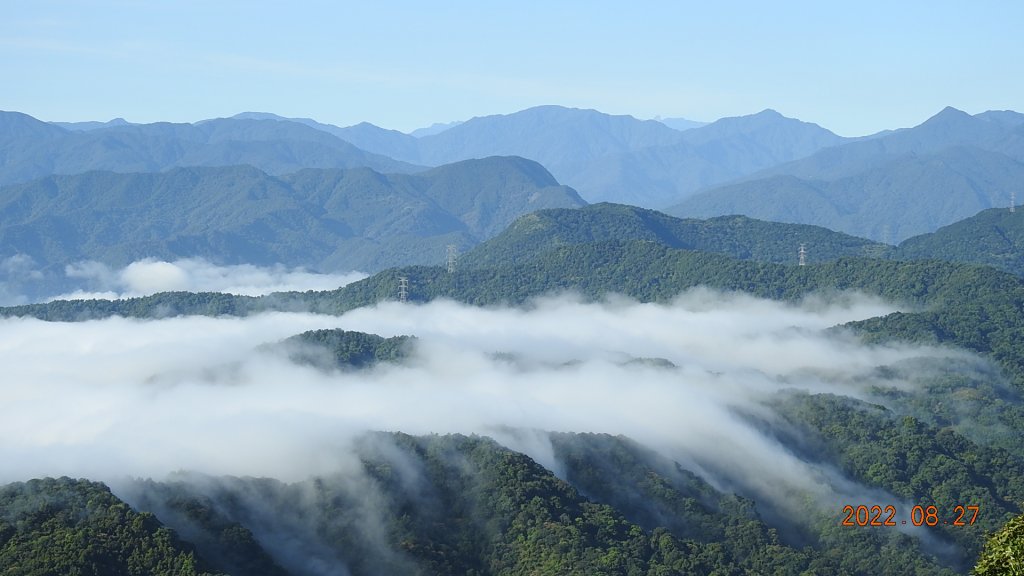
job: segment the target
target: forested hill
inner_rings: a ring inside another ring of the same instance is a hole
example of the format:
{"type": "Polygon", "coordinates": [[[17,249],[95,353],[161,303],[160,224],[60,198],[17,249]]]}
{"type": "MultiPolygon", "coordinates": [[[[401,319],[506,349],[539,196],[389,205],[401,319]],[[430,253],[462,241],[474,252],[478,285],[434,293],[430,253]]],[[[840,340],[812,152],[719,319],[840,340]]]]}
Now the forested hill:
{"type": "Polygon", "coordinates": [[[985,264],[1020,275],[1024,275],[1024,210],[1019,209],[1012,211],[1007,208],[995,208],[982,211],[973,216],[941,228],[934,232],[907,239],[899,245],[896,256],[901,259],[937,259],[985,264]]]}
{"type": "Polygon", "coordinates": [[[540,210],[517,219],[500,234],[483,243],[460,259],[461,264],[476,267],[485,267],[508,264],[520,264],[542,256],[546,251],[563,246],[596,242],[641,240],[661,243],[669,247],[718,253],[741,259],[792,264],[799,263],[799,246],[806,245],[806,263],[822,262],[845,256],[884,256],[892,250],[890,246],[836,232],[816,226],[768,222],[741,216],[722,216],[705,220],[676,218],[657,211],[625,205],[602,203],[575,209],[554,209],[540,210]]]}
{"type": "Polygon", "coordinates": [[[25,184],[0,187],[0,259],[15,255],[27,256],[59,275],[66,265],[93,259],[111,266],[123,266],[140,259],[201,257],[217,263],[300,266],[323,270],[378,270],[391,265],[443,262],[446,244],[455,244],[463,250],[500,232],[518,216],[538,209],[584,205],[574,190],[560,185],[540,164],[520,158],[495,157],[443,166],[418,174],[382,174],[366,168],[343,170],[309,169],[283,176],[274,176],[249,166],[179,168],[163,173],[131,174],[95,172],[71,176],[51,176],[25,184]]]}
{"type": "Polygon", "coordinates": [[[36,576],[61,574],[142,576],[147,575],[213,576],[208,564],[196,554],[192,545],[184,542],[150,513],[139,513],[111,494],[107,487],[99,483],[62,478],[58,479],[39,479],[0,487],[0,572],[12,576],[36,576]]]}
{"type": "MultiPolygon", "coordinates": [[[[750,500],[720,491],[672,461],[628,439],[601,434],[550,434],[552,452],[562,467],[563,480],[528,457],[482,437],[455,435],[419,437],[371,432],[357,441],[358,470],[287,483],[267,478],[212,477],[182,472],[164,481],[133,480],[120,483],[117,498],[102,484],[65,478],[36,480],[0,487],[0,567],[5,575],[32,576],[48,574],[191,576],[215,572],[237,576],[317,576],[337,569],[356,576],[382,573],[435,575],[496,574],[606,575],[695,574],[954,574],[920,549],[910,537],[879,529],[837,527],[834,514],[807,510],[793,523],[805,525],[808,544],[785,543],[750,500]]],[[[901,457],[911,442],[931,457],[971,458],[978,447],[948,431],[928,438],[934,430],[911,419],[876,429],[889,440],[875,447],[884,453],[876,456],[846,444],[857,426],[883,423],[888,417],[867,406],[854,407],[826,398],[796,398],[786,411],[830,430],[821,440],[834,444],[845,457],[901,457]],[[938,441],[957,448],[936,448],[938,441]]],[[[975,485],[991,482],[990,455],[980,449],[972,468],[975,485]]],[[[981,530],[974,526],[942,531],[971,542],[979,549],[981,530]]],[[[996,549],[1007,537],[994,540],[986,566],[1006,565],[996,549]]],[[[934,480],[910,470],[916,486],[930,488],[934,480]]],[[[944,479],[941,489],[962,488],[960,479],[944,479]]],[[[987,526],[996,511],[985,508],[987,526]]]]}
{"type": "Polygon", "coordinates": [[[315,576],[328,567],[355,575],[388,574],[454,575],[535,573],[576,575],[873,573],[889,562],[903,573],[951,574],[904,537],[880,531],[833,529],[829,517],[813,521],[829,543],[822,548],[784,544],[749,500],[720,492],[678,465],[625,438],[591,434],[556,434],[551,444],[572,482],[563,481],[531,459],[485,438],[455,435],[416,437],[400,434],[369,434],[358,443],[359,472],[313,478],[292,484],[266,479],[181,475],[166,482],[132,481],[118,490],[141,514],[134,512],[98,484],[67,479],[34,481],[0,488],[5,524],[0,525],[0,565],[6,573],[31,576],[53,573],[191,575],[210,568],[234,576],[315,576]],[[159,538],[154,544],[146,532],[127,528],[133,518],[159,538]],[[195,552],[164,527],[152,513],[195,546],[195,552]],[[127,526],[110,519],[128,516],[127,526]]]}
{"type": "Polygon", "coordinates": [[[328,370],[337,369],[357,369],[370,367],[381,362],[397,362],[409,356],[415,338],[408,336],[400,336],[385,338],[377,335],[339,329],[321,329],[301,333],[276,344],[266,345],[267,349],[279,351],[285,354],[291,361],[328,370]]]}

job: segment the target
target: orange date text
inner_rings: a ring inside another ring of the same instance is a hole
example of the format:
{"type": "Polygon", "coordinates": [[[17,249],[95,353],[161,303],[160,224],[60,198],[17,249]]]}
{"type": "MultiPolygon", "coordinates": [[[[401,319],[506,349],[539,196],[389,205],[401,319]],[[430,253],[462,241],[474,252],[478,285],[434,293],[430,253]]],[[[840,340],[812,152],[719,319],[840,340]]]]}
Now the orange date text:
{"type": "Polygon", "coordinates": [[[843,507],[841,526],[895,526],[900,525],[927,526],[932,527],[940,525],[963,526],[973,525],[977,519],[979,512],[979,505],[955,505],[951,514],[943,515],[937,507],[933,505],[924,506],[916,505],[911,508],[909,519],[897,520],[897,507],[890,505],[885,506],[873,505],[847,505],[843,507]]]}

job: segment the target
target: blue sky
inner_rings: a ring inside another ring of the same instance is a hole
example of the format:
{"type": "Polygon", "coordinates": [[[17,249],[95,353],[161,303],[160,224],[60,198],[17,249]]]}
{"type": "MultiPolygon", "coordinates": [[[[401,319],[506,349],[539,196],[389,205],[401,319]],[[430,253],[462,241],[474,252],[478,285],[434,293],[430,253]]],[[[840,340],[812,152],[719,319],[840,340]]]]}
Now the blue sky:
{"type": "Polygon", "coordinates": [[[134,122],[188,122],[246,111],[266,111],[347,126],[362,121],[404,131],[431,124],[515,111],[540,104],[557,104],[645,118],[660,116],[706,120],[754,113],[768,107],[850,136],[917,124],[947,105],[975,113],[990,109],[1024,109],[1024,3],[1018,0],[926,1],[647,1],[625,2],[549,0],[545,2],[417,1],[105,0],[1,0],[0,5],[0,109],[21,111],[45,120],[105,120],[119,116],[134,122]]]}

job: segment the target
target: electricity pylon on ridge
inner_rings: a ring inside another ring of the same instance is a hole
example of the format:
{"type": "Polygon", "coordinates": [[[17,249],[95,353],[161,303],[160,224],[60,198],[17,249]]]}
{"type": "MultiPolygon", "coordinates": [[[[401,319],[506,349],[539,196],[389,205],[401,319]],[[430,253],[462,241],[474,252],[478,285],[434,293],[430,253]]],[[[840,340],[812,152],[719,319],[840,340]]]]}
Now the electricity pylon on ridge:
{"type": "Polygon", "coordinates": [[[447,244],[447,257],[446,259],[447,271],[449,274],[454,272],[456,267],[457,259],[457,246],[454,244],[447,244]]]}
{"type": "Polygon", "coordinates": [[[409,284],[408,277],[404,276],[399,276],[399,286],[398,290],[399,300],[402,304],[408,302],[409,284]]]}

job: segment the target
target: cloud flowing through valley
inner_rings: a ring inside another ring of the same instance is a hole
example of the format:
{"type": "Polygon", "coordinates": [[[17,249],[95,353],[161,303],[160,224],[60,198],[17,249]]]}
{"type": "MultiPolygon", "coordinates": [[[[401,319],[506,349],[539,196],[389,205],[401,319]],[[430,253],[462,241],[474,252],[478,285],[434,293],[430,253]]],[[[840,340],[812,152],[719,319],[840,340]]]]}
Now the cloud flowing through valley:
{"type": "MultiPolygon", "coordinates": [[[[541,299],[524,308],[476,308],[444,300],[423,305],[387,303],[334,317],[291,313],[271,313],[248,318],[187,317],[145,321],[116,318],[78,323],[50,323],[29,319],[0,320],[0,460],[0,483],[53,474],[113,480],[127,474],[160,477],[182,468],[212,474],[256,475],[295,480],[352,466],[352,440],[367,430],[392,430],[410,433],[481,433],[527,453],[558,474],[559,468],[543,435],[509,430],[623,433],[722,483],[762,496],[794,491],[831,499],[860,490],[837,473],[795,456],[743,415],[772,416],[761,401],[786,388],[867,397],[879,366],[965,356],[958,351],[917,346],[868,346],[833,325],[893,312],[885,302],[854,295],[793,305],[700,289],[686,292],[671,304],[644,304],[620,298],[592,304],[569,296],[541,299]],[[307,330],[338,327],[389,336],[409,333],[419,337],[415,355],[402,365],[382,365],[367,371],[329,372],[291,363],[284,354],[260,346],[307,330]],[[674,363],[636,362],[637,358],[660,358],[674,363]]],[[[889,378],[883,385],[912,386],[889,378]]]]}

